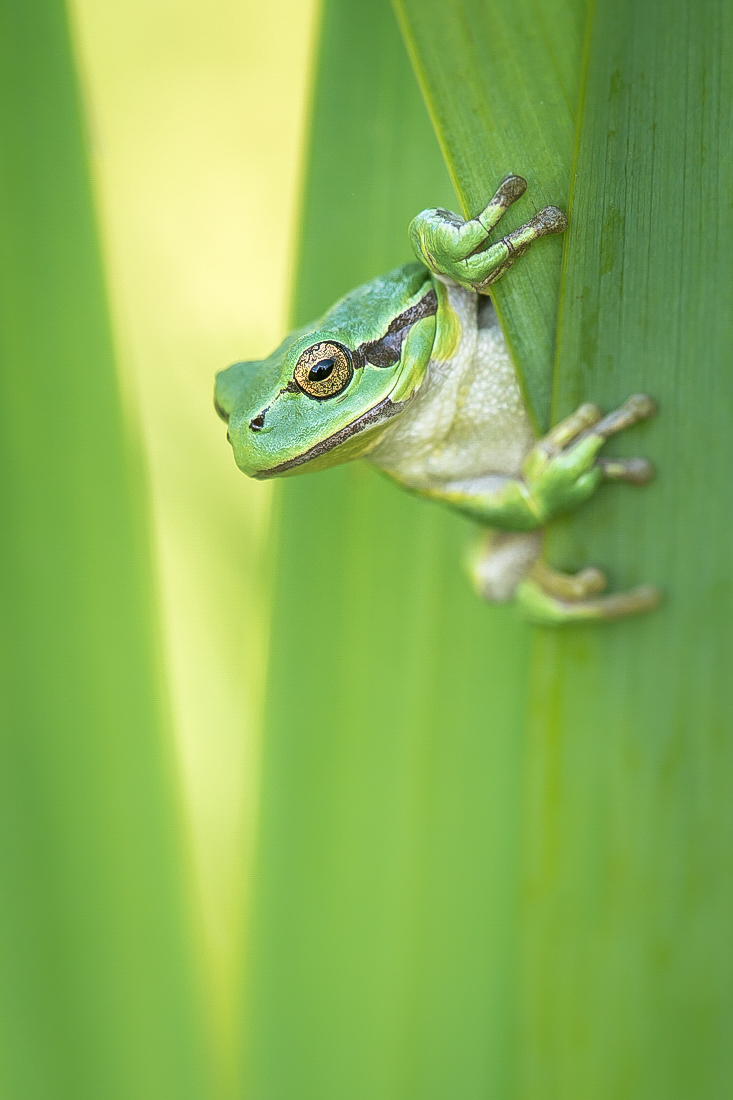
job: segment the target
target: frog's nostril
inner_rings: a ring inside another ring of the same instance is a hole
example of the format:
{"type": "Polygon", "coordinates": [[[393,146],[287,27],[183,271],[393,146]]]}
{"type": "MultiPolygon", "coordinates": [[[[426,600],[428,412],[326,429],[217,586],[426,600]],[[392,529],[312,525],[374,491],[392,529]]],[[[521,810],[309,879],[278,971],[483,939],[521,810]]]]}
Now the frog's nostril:
{"type": "Polygon", "coordinates": [[[264,414],[261,414],[251,420],[249,426],[251,430],[256,431],[263,430],[265,422],[264,414]]]}

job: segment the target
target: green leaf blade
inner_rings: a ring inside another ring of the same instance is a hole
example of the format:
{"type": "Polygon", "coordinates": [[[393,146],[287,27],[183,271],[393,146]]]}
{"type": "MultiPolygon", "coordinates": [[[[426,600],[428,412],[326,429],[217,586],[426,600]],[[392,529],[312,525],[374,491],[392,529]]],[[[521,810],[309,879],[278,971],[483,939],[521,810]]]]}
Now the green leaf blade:
{"type": "Polygon", "coordinates": [[[731,381],[733,192],[727,168],[733,148],[729,54],[732,30],[730,7],[712,0],[699,5],[613,2],[595,7],[568,238],[558,355],[557,417],[588,399],[610,408],[633,392],[648,391],[660,402],[657,419],[612,441],[609,452],[651,457],[658,477],[648,488],[606,487],[591,504],[552,531],[548,547],[554,563],[570,569],[593,563],[607,569],[614,589],[653,581],[663,588],[664,605],[653,615],[612,626],[539,636],[532,703],[528,884],[526,990],[527,1095],[577,1100],[593,1095],[645,1100],[720,1097],[731,1072],[730,1047],[725,1038],[733,1016],[729,935],[733,890],[728,854],[733,839],[730,677],[732,593],[730,566],[731,381]]]}
{"type": "MultiPolygon", "coordinates": [[[[487,4],[474,0],[459,0],[449,5],[438,0],[395,0],[395,6],[451,175],[465,212],[472,217],[483,208],[501,178],[511,170],[527,178],[528,193],[501,222],[501,233],[520,224],[545,204],[566,207],[570,183],[585,7],[579,0],[558,0],[539,6],[528,0],[487,4]]],[[[510,276],[491,289],[533,422],[540,431],[549,426],[562,256],[562,239],[551,237],[534,246],[530,254],[513,268],[510,276]]]]}

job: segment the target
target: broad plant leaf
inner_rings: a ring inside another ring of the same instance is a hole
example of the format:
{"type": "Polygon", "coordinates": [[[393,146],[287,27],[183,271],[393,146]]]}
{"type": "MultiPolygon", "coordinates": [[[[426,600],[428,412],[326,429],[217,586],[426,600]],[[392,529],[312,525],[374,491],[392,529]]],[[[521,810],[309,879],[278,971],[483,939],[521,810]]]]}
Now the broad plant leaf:
{"type": "Polygon", "coordinates": [[[609,452],[649,455],[659,472],[649,488],[606,487],[591,504],[553,532],[549,550],[556,564],[573,568],[592,562],[607,569],[615,589],[651,580],[664,588],[664,605],[653,615],[601,628],[541,633],[535,657],[529,785],[525,1014],[525,1096],[544,1099],[717,1100],[729,1090],[733,1066],[733,956],[730,945],[733,897],[732,633],[731,523],[733,290],[733,139],[731,50],[733,46],[733,9],[722,1],[606,0],[595,7],[574,180],[559,337],[557,416],[588,399],[610,409],[632,392],[648,391],[660,402],[657,420],[615,438],[609,452]]]}
{"type": "MultiPolygon", "coordinates": [[[[652,579],[665,587],[667,604],[657,614],[604,627],[538,632],[532,659],[529,710],[525,710],[530,637],[503,611],[473,601],[453,571],[461,521],[400,495],[361,468],[343,469],[283,486],[258,882],[249,986],[248,1063],[252,1096],[376,1097],[674,1100],[725,1096],[730,1076],[732,835],[730,733],[731,596],[728,500],[731,321],[730,73],[731,13],[719,0],[690,5],[610,0],[595,8],[579,134],[564,282],[560,282],[560,242],[542,242],[496,289],[505,328],[540,425],[547,422],[558,295],[562,295],[556,416],[586,398],[608,406],[643,388],[660,399],[660,419],[612,442],[609,452],[650,454],[660,469],[658,484],[642,490],[616,485],[550,534],[550,555],[562,567],[603,564],[617,588],[652,579]]],[[[401,228],[416,207],[443,201],[434,145],[415,128],[420,117],[380,6],[334,1],[326,6],[304,214],[296,319],[305,321],[353,283],[400,259],[401,228]],[[369,209],[368,242],[352,247],[369,209]],[[349,58],[349,82],[333,59],[349,58]]],[[[400,20],[465,211],[474,213],[493,188],[486,172],[526,171],[539,205],[568,195],[583,11],[573,6],[399,0],[400,20]],[[540,179],[512,160],[519,151],[540,179]]]]}
{"type": "MultiPolygon", "coordinates": [[[[575,115],[579,91],[586,0],[499,0],[491,4],[478,0],[393,0],[449,170],[466,215],[475,216],[487,202],[500,179],[511,171],[526,177],[529,191],[506,215],[498,232],[502,233],[522,223],[545,204],[567,208],[573,151],[575,115]]],[[[491,290],[535,427],[545,431],[549,423],[563,244],[559,237],[542,240],[491,290]]]]}
{"type": "Polygon", "coordinates": [[[120,1098],[197,1098],[207,1095],[208,1071],[182,870],[176,800],[166,742],[168,727],[162,696],[143,485],[121,409],[95,227],[77,88],[63,3],[52,0],[1,0],[0,11],[0,481],[3,523],[0,564],[0,1092],[13,1100],[120,1098]]]}

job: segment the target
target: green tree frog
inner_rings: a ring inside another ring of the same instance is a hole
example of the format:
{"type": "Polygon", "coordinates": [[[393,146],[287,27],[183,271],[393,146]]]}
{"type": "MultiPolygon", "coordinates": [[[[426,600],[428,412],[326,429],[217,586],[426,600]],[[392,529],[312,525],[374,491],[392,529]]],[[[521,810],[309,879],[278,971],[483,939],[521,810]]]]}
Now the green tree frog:
{"type": "Polygon", "coordinates": [[[646,459],[603,459],[598,453],[608,437],[655,413],[654,401],[646,395],[634,395],[606,417],[595,404],[585,404],[538,440],[533,433],[510,357],[488,294],[489,289],[540,236],[564,232],[568,219],[556,206],[545,207],[528,222],[491,245],[489,237],[510,205],[526,191],[526,181],[517,175],[507,175],[482,213],[469,221],[439,208],[421,212],[408,229],[418,262],[406,264],[350,292],[316,322],[294,332],[266,360],[235,363],[216,377],[215,405],[225,422],[237,465],[248,476],[262,479],[314,471],[364,457],[407,489],[471,516],[484,528],[471,567],[476,590],[487,600],[507,601],[515,597],[532,621],[554,624],[614,618],[652,608],[658,601],[658,591],[649,584],[621,594],[601,595],[606,583],[601,570],[589,567],[572,576],[550,568],[542,559],[542,527],[555,516],[585,502],[605,479],[644,484],[653,474],[646,459]]]}

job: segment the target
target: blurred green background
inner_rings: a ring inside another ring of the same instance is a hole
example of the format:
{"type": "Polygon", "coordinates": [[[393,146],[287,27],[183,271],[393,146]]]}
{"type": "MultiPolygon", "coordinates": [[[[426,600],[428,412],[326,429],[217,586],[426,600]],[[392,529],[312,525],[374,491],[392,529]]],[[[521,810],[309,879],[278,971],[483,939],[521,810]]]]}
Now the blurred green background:
{"type": "Polygon", "coordinates": [[[728,501],[733,199],[730,53],[733,9],[721,0],[440,0],[209,0],[0,0],[0,490],[5,519],[0,576],[0,1096],[10,1099],[226,1100],[719,1100],[733,1094],[730,1033],[733,1012],[731,748],[731,528],[728,501]],[[418,209],[439,204],[473,214],[507,170],[526,174],[531,188],[512,225],[547,200],[569,206],[571,230],[539,247],[496,288],[496,305],[538,425],[591,398],[609,407],[641,388],[661,400],[659,420],[612,444],[615,453],[652,455],[661,476],[642,493],[617,485],[550,531],[547,552],[557,566],[604,565],[617,588],[653,579],[665,587],[664,609],[644,620],[561,631],[529,629],[509,607],[480,604],[461,569],[472,525],[409,495],[360,464],[277,484],[250,483],[236,469],[210,400],[214,372],[234,360],[267,355],[290,324],[309,321],[349,288],[410,257],[405,228],[418,209]]]}
{"type": "Polygon", "coordinates": [[[217,416],[211,414],[213,373],[236,359],[267,355],[286,328],[301,168],[304,154],[308,83],[318,10],[309,0],[264,5],[218,0],[205,8],[197,2],[79,2],[70,9],[87,115],[95,193],[119,364],[124,390],[143,439],[147,462],[163,642],[205,962],[216,1016],[215,1034],[231,1051],[234,990],[238,983],[245,895],[257,808],[262,700],[270,624],[272,485],[249,482],[235,468],[217,416]]]}

